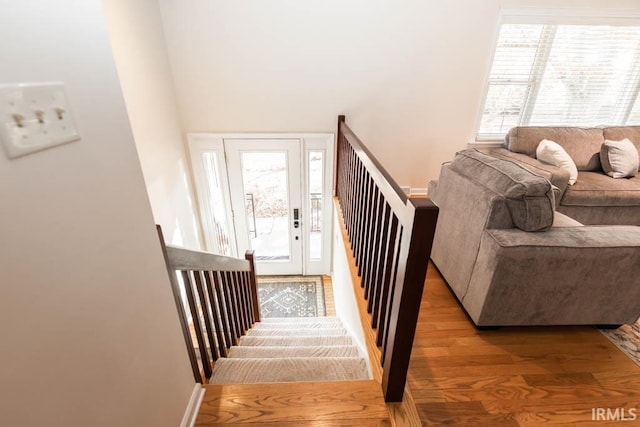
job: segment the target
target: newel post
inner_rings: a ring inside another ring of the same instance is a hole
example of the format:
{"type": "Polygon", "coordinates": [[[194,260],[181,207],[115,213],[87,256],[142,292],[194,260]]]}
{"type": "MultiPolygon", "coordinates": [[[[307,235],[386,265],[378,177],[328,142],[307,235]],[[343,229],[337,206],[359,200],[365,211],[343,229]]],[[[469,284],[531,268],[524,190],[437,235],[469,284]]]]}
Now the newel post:
{"type": "Polygon", "coordinates": [[[402,402],[421,301],[438,215],[438,208],[427,198],[409,199],[407,207],[413,207],[413,225],[407,238],[403,238],[399,256],[399,261],[394,294],[392,303],[389,329],[390,333],[385,346],[382,385],[386,402],[402,402]]]}
{"type": "MultiPolygon", "coordinates": [[[[342,157],[343,144],[344,144],[342,131],[341,126],[345,121],[345,115],[339,115],[338,118],[336,140],[336,151],[337,155],[336,157],[335,178],[335,182],[334,195],[341,196],[340,192],[339,187],[343,183],[339,181],[342,177],[340,176],[342,157]]],[[[342,202],[342,200],[339,201],[342,202]]]]}
{"type": "Polygon", "coordinates": [[[251,297],[252,303],[255,322],[260,322],[260,309],[258,295],[257,281],[255,267],[254,254],[254,250],[247,250],[245,254],[245,259],[249,261],[250,265],[250,283],[251,297]]]}

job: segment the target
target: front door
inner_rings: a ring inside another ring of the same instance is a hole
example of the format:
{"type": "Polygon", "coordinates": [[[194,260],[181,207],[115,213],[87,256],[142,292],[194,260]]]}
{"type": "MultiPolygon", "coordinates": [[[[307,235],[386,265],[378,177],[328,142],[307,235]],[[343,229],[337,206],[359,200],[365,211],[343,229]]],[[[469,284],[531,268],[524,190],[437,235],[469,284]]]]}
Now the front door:
{"type": "Polygon", "coordinates": [[[189,146],[205,240],[206,250],[219,254],[243,258],[245,250],[254,249],[258,275],[330,274],[331,247],[333,160],[333,134],[189,134],[189,146]]]}
{"type": "Polygon", "coordinates": [[[237,244],[240,252],[250,249],[254,250],[259,274],[267,275],[282,274],[302,274],[302,241],[301,216],[302,207],[301,190],[300,139],[224,139],[227,162],[232,209],[235,223],[237,244]]]}

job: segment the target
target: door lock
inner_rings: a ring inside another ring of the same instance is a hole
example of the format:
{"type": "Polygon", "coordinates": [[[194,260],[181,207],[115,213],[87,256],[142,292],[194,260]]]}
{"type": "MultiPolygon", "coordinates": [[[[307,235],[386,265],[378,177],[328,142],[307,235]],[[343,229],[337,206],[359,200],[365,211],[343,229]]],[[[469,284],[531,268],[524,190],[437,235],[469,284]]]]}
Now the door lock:
{"type": "Polygon", "coordinates": [[[293,213],[293,222],[294,228],[299,228],[300,224],[299,217],[299,210],[298,208],[294,208],[293,213]]]}

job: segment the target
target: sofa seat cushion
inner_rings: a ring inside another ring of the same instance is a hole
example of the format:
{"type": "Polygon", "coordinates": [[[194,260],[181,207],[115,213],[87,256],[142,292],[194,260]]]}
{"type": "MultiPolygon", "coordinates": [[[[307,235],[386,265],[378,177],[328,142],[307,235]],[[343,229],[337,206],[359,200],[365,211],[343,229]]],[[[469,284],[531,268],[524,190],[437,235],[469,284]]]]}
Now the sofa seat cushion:
{"type": "Polygon", "coordinates": [[[474,149],[459,151],[451,164],[452,169],[461,175],[503,197],[509,210],[513,222],[516,227],[526,231],[542,231],[547,230],[552,226],[554,217],[554,196],[551,183],[546,179],[511,161],[501,159],[480,152],[474,149]]]}
{"type": "Polygon", "coordinates": [[[539,143],[545,139],[551,140],[561,145],[573,160],[579,171],[601,171],[600,158],[600,149],[604,139],[603,129],[597,128],[559,127],[528,126],[513,127],[506,136],[505,147],[514,152],[523,153],[535,158],[536,149],[539,143]]]}
{"type": "Polygon", "coordinates": [[[560,204],[566,206],[640,206],[640,174],[630,179],[615,179],[608,176],[603,173],[593,172],[580,172],[577,182],[566,190],[560,204]]]}

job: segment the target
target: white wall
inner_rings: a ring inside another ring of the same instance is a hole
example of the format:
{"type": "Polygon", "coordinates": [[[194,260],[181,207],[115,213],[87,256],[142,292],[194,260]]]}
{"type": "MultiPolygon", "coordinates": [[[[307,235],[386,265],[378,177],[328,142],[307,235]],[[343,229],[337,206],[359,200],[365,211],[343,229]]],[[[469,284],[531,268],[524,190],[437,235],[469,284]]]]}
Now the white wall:
{"type": "Polygon", "coordinates": [[[348,260],[340,224],[337,207],[332,204],[332,215],[334,224],[332,238],[333,249],[332,254],[332,286],[333,290],[336,314],[342,321],[344,326],[351,334],[360,350],[361,355],[367,360],[368,368],[371,376],[371,370],[365,338],[360,318],[348,260]]]}
{"type": "Polygon", "coordinates": [[[189,162],[185,149],[170,67],[168,61],[159,8],[157,0],[104,0],[110,38],[133,132],[155,220],[162,226],[167,242],[200,250],[201,233],[193,193],[189,162]]]}
{"type": "Polygon", "coordinates": [[[0,83],[22,82],[65,81],[67,93],[82,140],[11,161],[0,151],[0,393],[0,426],[178,426],[193,388],[193,380],[164,265],[107,34],[101,1],[4,1],[0,18],[0,83]]]}
{"type": "Polygon", "coordinates": [[[160,0],[169,54],[174,73],[182,121],[186,131],[273,131],[334,132],[337,114],[342,113],[400,184],[424,188],[428,179],[436,178],[442,162],[451,159],[454,153],[473,140],[501,6],[640,8],[637,0],[272,0],[224,1],[220,0],[160,0]]]}

